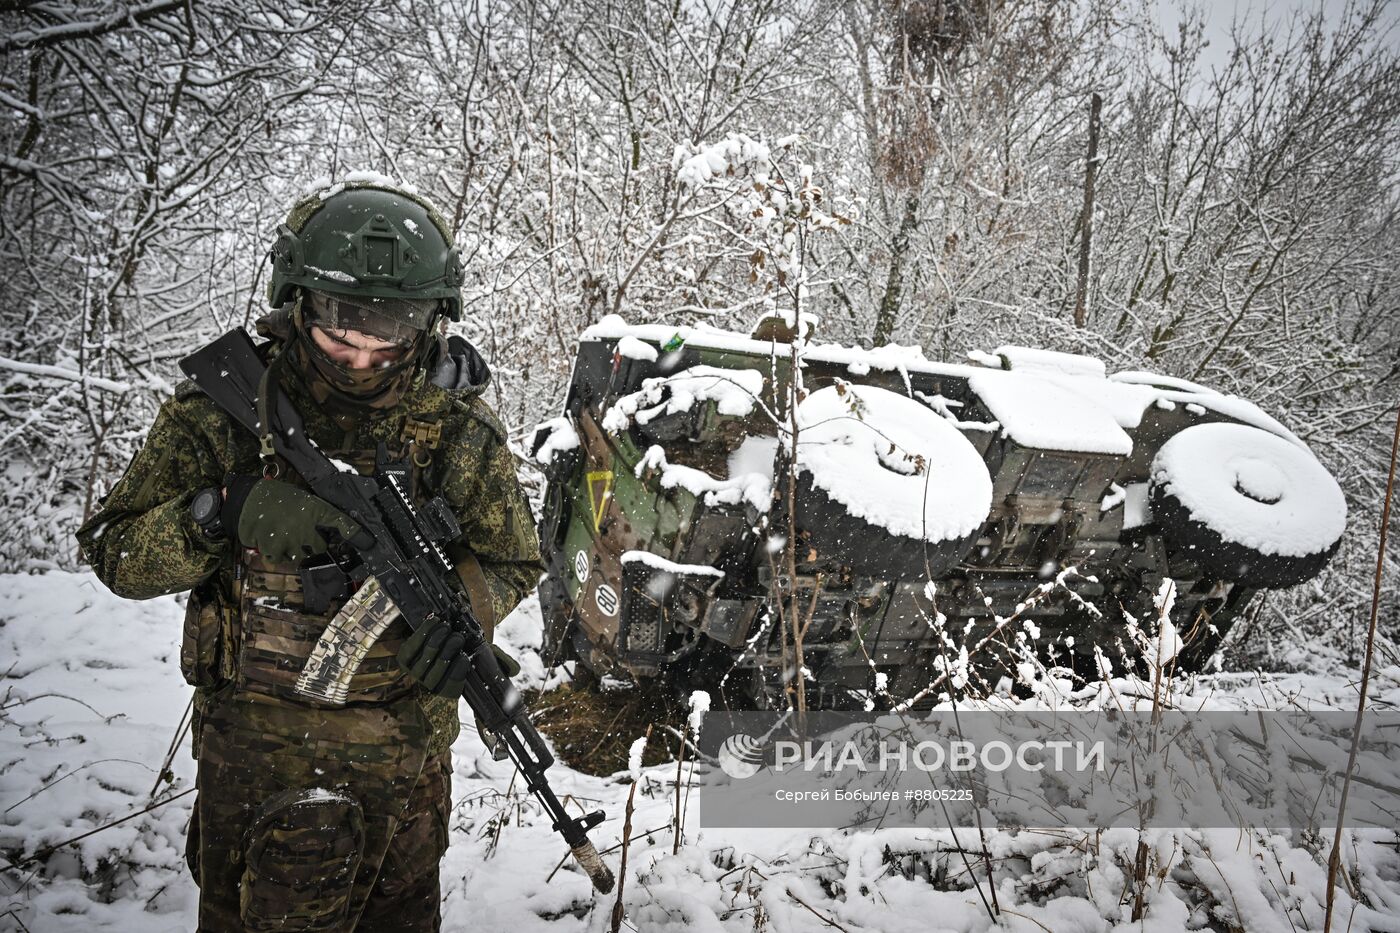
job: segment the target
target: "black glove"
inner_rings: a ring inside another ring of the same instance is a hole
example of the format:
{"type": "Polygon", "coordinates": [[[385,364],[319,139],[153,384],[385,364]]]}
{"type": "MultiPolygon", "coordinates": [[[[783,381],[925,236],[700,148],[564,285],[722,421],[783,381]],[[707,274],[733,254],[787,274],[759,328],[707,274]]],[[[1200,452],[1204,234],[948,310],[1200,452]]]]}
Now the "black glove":
{"type": "MultiPolygon", "coordinates": [[[[443,622],[421,627],[410,635],[397,655],[399,665],[431,692],[444,696],[460,696],[470,669],[470,660],[463,651],[465,639],[443,622]]],[[[520,672],[520,665],[513,657],[492,643],[491,649],[506,676],[511,678],[520,672]]]]}
{"type": "Polygon", "coordinates": [[[288,562],[327,552],[328,546],[327,533],[348,539],[361,532],[361,527],[341,511],[308,491],[281,481],[243,476],[229,476],[225,482],[227,497],[220,515],[224,529],[232,531],[243,546],[256,549],[267,561],[288,562]]]}
{"type": "Polygon", "coordinates": [[[447,623],[439,622],[421,626],[407,639],[397,655],[398,664],[428,691],[441,696],[461,696],[471,665],[470,660],[463,650],[465,640],[463,636],[454,632],[447,623]]]}

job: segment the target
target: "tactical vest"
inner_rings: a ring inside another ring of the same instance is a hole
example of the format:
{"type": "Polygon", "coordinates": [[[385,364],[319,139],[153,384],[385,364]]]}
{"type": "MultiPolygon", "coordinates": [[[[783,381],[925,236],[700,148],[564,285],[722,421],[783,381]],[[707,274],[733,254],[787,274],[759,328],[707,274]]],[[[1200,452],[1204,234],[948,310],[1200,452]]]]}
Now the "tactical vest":
{"type": "MultiPolygon", "coordinates": [[[[236,553],[231,593],[224,593],[213,579],[192,592],[187,609],[181,655],[182,671],[192,685],[207,688],[233,681],[236,691],[312,706],[326,705],[295,692],[296,680],[321,635],[345,601],[337,600],[323,613],[310,612],[305,607],[298,563],[270,563],[255,551],[239,548],[236,553]]],[[[414,684],[397,664],[396,655],[411,632],[402,620],[394,622],[372,647],[351,680],[346,705],[387,703],[409,694],[414,684]]],[[[397,446],[386,451],[392,460],[407,461],[410,495],[417,504],[431,498],[423,478],[434,465],[442,434],[440,419],[407,418],[397,446]]],[[[496,622],[485,577],[474,554],[453,554],[473,610],[489,634],[496,622]]],[[[327,450],[330,457],[348,464],[364,475],[374,471],[378,454],[372,449],[327,450]]],[[[295,474],[283,473],[279,479],[306,488],[305,482],[295,474]]]]}
{"type": "MultiPolygon", "coordinates": [[[[305,609],[298,563],[270,563],[255,551],[239,548],[234,597],[237,605],[237,657],[233,673],[239,691],[312,705],[324,705],[295,691],[295,683],[315,644],[345,601],[338,600],[324,613],[312,613],[305,609]]],[[[398,619],[377,640],[351,679],[346,705],[389,702],[410,693],[411,682],[398,665],[395,656],[410,633],[406,624],[398,619]]],[[[376,457],[373,450],[327,451],[328,455],[352,466],[363,475],[373,472],[376,457]]],[[[419,468],[410,465],[410,475],[416,488],[419,468]]],[[[284,480],[305,486],[299,477],[285,476],[284,480]]]]}

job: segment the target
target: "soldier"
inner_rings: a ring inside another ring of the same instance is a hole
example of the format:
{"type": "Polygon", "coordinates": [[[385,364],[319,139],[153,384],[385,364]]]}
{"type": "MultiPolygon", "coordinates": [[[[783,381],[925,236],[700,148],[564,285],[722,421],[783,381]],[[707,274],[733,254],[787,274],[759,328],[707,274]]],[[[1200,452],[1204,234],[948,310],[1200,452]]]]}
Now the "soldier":
{"type": "MultiPolygon", "coordinates": [[[[306,699],[293,686],[316,640],[344,600],[320,608],[304,603],[298,562],[326,551],[328,537],[354,534],[356,523],[306,490],[305,483],[187,381],[164,403],[142,449],[77,537],[100,580],[122,597],[140,599],[190,589],[180,662],[184,676],[196,688],[193,737],[198,793],[187,841],[187,859],[200,889],[199,930],[437,930],[440,924],[439,863],[447,845],[452,743],[458,734],[459,682],[443,675],[461,654],[461,639],[443,629],[412,632],[399,619],[373,647],[353,679],[343,707],[306,699]]],[[[462,266],[447,225],[427,201],[376,180],[312,192],[293,207],[272,248],[271,313],[258,322],[262,356],[304,418],[307,433],[328,455],[364,473],[374,470],[377,452],[409,463],[412,494],[420,501],[442,494],[454,511],[463,533],[447,549],[476,616],[488,633],[538,581],[539,545],[502,425],[482,397],[491,375],[483,357],[461,337],[444,338],[445,320],[460,317],[462,266]]],[[[498,651],[509,674],[519,666],[498,651]]]]}

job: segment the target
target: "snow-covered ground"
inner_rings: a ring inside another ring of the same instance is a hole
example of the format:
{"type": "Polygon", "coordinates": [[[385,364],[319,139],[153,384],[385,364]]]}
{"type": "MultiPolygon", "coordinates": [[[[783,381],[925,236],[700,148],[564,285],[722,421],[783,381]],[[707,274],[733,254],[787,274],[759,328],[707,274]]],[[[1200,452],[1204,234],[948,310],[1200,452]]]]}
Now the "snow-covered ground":
{"type": "MultiPolygon", "coordinates": [[[[627,930],[1055,931],[1321,930],[1329,840],[1245,830],[1147,832],[1150,870],[1145,920],[1133,923],[1127,886],[1138,847],[1138,831],[987,831],[985,845],[973,833],[942,830],[698,830],[695,801],[687,806],[683,846],[673,855],[674,763],[641,769],[623,895],[627,930]],[[993,905],[983,858],[958,854],[957,845],[992,854],[996,887],[993,905]]],[[[89,573],[0,576],[0,808],[0,850],[5,861],[0,929],[173,931],[193,928],[197,893],[183,865],[183,842],[192,794],[22,865],[12,863],[151,805],[151,793],[190,694],[177,671],[181,608],[175,597],[137,603],[114,598],[89,573]]],[[[469,725],[456,747],[451,848],[442,866],[445,930],[607,930],[614,898],[597,896],[564,856],[564,847],[512,774],[512,765],[492,760],[469,725]]],[[[1335,931],[1400,931],[1400,857],[1394,832],[1350,836],[1335,931]]],[[[1354,673],[1303,675],[1221,674],[1186,685],[1176,699],[1197,707],[1277,708],[1289,705],[1351,707],[1355,700],[1354,673]]],[[[580,774],[560,764],[549,773],[557,792],[606,810],[609,819],[592,833],[601,850],[618,843],[632,778],[627,770],[607,779],[580,774]]],[[[499,635],[524,662],[523,681],[539,683],[540,619],[532,598],[504,623],[499,635]]],[[[190,789],[194,770],[186,745],[173,754],[173,783],[161,783],[156,801],[190,789]]],[[[1373,696],[1377,705],[1400,706],[1400,668],[1380,671],[1373,696]]],[[[1064,702],[1094,703],[1092,689],[1064,702]]],[[[616,870],[619,852],[604,855],[616,870]]]]}

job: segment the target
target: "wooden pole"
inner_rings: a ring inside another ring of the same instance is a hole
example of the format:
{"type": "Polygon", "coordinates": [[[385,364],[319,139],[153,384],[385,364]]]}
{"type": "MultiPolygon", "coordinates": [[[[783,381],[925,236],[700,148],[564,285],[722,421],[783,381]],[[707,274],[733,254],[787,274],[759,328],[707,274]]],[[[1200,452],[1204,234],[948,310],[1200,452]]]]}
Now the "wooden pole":
{"type": "Polygon", "coordinates": [[[1094,192],[1098,165],[1098,145],[1102,99],[1098,92],[1091,95],[1089,131],[1083,202],[1080,226],[1080,245],[1074,318],[1076,327],[1084,328],[1086,316],[1086,297],[1090,267],[1093,223],[1094,192]]]}

